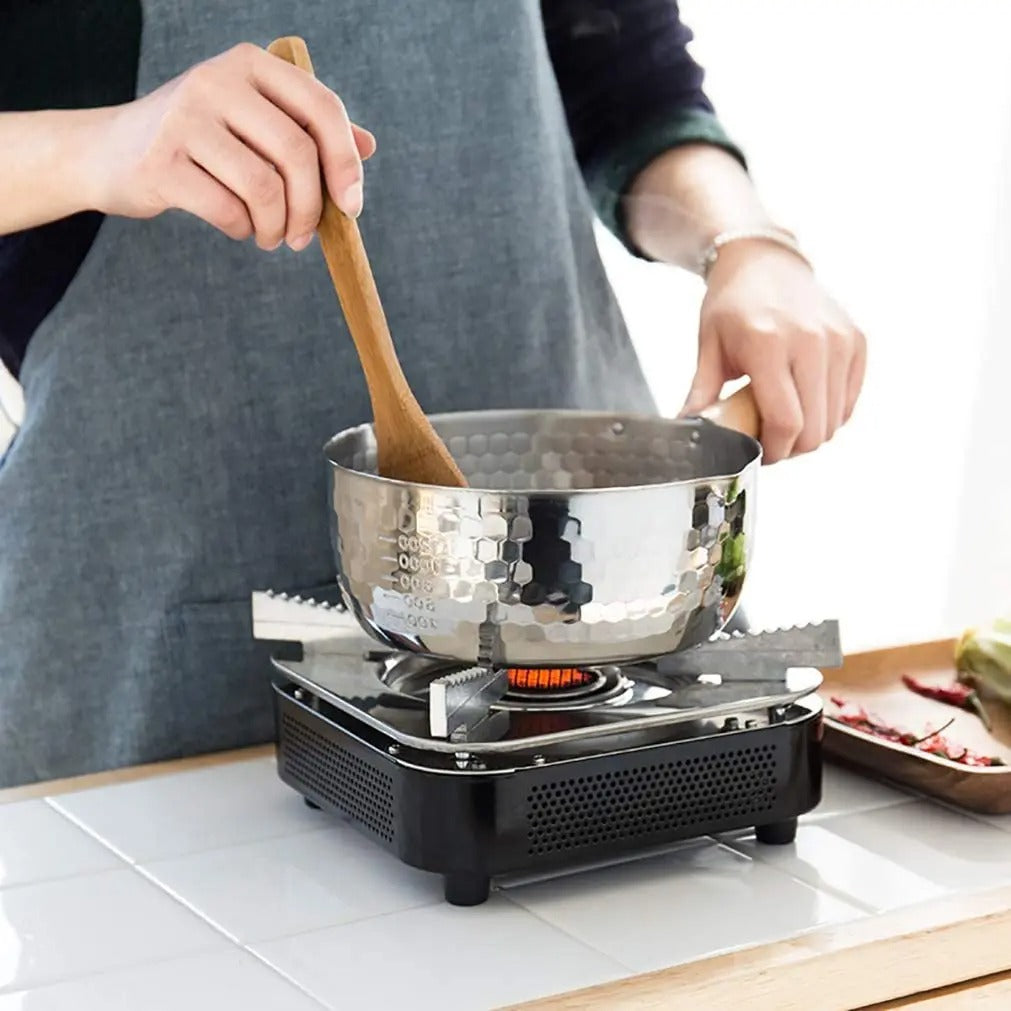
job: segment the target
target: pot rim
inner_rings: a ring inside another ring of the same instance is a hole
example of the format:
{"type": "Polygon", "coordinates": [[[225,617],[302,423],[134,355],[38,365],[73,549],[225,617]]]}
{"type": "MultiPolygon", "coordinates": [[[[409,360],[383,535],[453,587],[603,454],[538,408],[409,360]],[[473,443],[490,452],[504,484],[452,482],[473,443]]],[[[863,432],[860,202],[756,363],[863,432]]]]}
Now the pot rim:
{"type": "Polygon", "coordinates": [[[531,497],[590,496],[648,490],[678,489],[740,479],[762,464],[762,446],[756,439],[724,427],[702,417],[670,418],[662,415],[628,412],[570,409],[519,409],[451,411],[428,415],[430,422],[437,427],[439,422],[452,420],[483,419],[493,415],[505,420],[540,415],[567,418],[597,419],[612,422],[664,422],[674,429],[694,429],[715,437],[734,440],[753,455],[739,470],[694,478],[633,485],[570,489],[520,488],[505,489],[470,485],[463,487],[421,484],[386,477],[346,466],[333,458],[333,451],[337,443],[373,429],[373,422],[367,422],[338,431],[323,444],[323,451],[332,472],[342,473],[380,486],[395,487],[413,491],[422,490],[481,495],[495,494],[531,497]]]}

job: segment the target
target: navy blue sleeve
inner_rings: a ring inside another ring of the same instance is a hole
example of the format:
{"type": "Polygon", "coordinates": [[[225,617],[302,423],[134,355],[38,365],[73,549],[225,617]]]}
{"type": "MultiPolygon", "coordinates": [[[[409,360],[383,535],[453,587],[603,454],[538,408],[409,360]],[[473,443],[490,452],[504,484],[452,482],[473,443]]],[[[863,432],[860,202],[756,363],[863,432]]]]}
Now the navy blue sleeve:
{"type": "MultiPolygon", "coordinates": [[[[135,95],[141,26],[141,0],[0,0],[0,112],[91,107],[129,102],[135,95]]],[[[0,362],[17,377],[32,334],[64,294],[90,248],[102,221],[101,215],[89,211],[15,234],[0,236],[0,362]]]]}
{"type": "Polygon", "coordinates": [[[677,0],[541,0],[541,9],[549,52],[560,90],[576,155],[596,211],[606,225],[636,254],[627,237],[621,213],[621,199],[641,170],[658,155],[681,144],[699,142],[718,145],[745,164],[744,155],[723,129],[704,90],[704,70],[687,51],[694,34],[681,20],[677,0]]]}

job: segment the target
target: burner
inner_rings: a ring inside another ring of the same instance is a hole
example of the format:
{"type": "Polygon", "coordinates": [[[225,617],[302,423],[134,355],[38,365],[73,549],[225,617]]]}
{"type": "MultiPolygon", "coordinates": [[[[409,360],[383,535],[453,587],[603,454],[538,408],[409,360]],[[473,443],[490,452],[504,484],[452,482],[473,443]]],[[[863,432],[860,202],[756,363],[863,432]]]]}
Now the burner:
{"type": "Polygon", "coordinates": [[[628,688],[629,683],[619,668],[614,666],[604,668],[508,669],[509,687],[498,706],[509,709],[523,709],[533,711],[570,708],[578,706],[594,705],[617,696],[628,688]]]}
{"type": "Polygon", "coordinates": [[[572,692],[580,692],[588,688],[591,690],[602,677],[595,672],[573,667],[562,668],[508,668],[507,673],[510,693],[520,698],[525,694],[535,697],[548,693],[566,695],[572,692]]]}
{"type": "MultiPolygon", "coordinates": [[[[490,706],[493,711],[583,709],[609,701],[618,704],[629,699],[631,682],[620,667],[610,666],[597,668],[510,668],[506,670],[508,685],[502,697],[490,706]]],[[[393,654],[386,660],[379,678],[392,692],[427,701],[431,682],[468,669],[463,666],[410,654],[393,654]]]]}

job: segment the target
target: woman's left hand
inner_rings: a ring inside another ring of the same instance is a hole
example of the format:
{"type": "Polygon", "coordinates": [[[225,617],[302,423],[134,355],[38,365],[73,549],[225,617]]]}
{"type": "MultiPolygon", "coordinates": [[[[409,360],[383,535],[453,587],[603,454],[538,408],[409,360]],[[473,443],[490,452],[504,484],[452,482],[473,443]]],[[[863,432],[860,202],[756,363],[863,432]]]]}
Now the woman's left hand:
{"type": "Polygon", "coordinates": [[[813,450],[828,440],[851,416],[863,383],[866,360],[866,342],[863,334],[819,285],[810,267],[791,251],[765,240],[743,240],[724,246],[710,272],[707,293],[701,309],[697,371],[682,414],[696,414],[718,398],[725,382],[748,375],[760,413],[764,461],[770,463],[813,450]]]}

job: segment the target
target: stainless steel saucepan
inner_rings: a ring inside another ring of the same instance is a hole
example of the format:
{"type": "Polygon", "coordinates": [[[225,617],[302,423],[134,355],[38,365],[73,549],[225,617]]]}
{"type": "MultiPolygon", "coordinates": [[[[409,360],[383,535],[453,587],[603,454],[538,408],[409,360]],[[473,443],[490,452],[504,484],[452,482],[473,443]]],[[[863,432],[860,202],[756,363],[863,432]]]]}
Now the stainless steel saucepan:
{"type": "Polygon", "coordinates": [[[707,640],[728,621],[738,601],[753,550],[756,480],[761,462],[757,414],[747,386],[700,418],[681,420],[623,414],[575,411],[486,411],[432,416],[431,421],[469,481],[467,488],[441,488],[376,477],[376,445],[371,424],[339,432],[324,448],[329,463],[332,537],[341,589],[363,629],[387,646],[473,664],[528,667],[617,663],[669,653],[707,640]]]}

